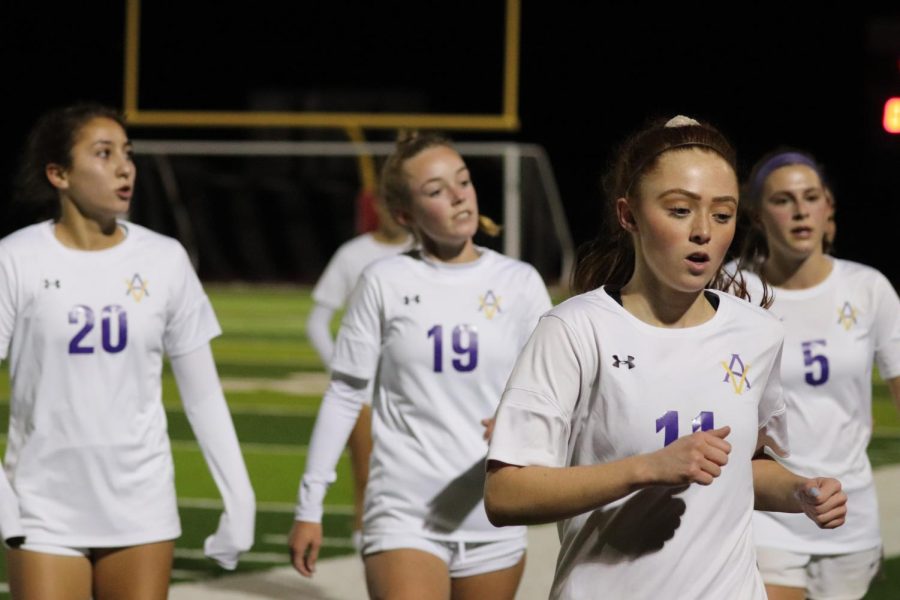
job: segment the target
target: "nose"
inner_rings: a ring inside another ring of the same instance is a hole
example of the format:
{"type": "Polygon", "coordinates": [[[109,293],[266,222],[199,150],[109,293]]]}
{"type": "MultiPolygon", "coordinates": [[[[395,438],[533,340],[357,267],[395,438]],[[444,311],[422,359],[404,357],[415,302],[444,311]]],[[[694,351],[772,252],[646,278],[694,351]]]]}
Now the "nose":
{"type": "Polygon", "coordinates": [[[450,185],[451,199],[453,204],[459,204],[465,200],[465,191],[463,187],[459,185],[450,185]]]}
{"type": "Polygon", "coordinates": [[[808,208],[800,201],[795,201],[793,204],[793,209],[792,220],[799,221],[805,219],[809,214],[808,208]]]}
{"type": "Polygon", "coordinates": [[[123,178],[129,178],[135,171],[135,167],[133,161],[128,157],[124,156],[119,159],[118,164],[116,170],[116,176],[123,178]]]}
{"type": "Polygon", "coordinates": [[[709,242],[711,238],[710,231],[710,216],[699,214],[693,219],[690,235],[690,239],[693,243],[700,244],[705,244],[709,242]]]}

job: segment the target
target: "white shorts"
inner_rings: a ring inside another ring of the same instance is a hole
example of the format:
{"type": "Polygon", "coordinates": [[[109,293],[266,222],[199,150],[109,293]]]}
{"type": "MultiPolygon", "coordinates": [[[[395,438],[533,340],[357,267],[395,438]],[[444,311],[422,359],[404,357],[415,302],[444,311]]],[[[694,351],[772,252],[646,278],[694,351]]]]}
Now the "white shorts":
{"type": "Polygon", "coordinates": [[[77,557],[89,557],[90,553],[90,548],[60,546],[51,544],[27,543],[20,545],[18,549],[28,551],[55,555],[77,557]]]}
{"type": "Polygon", "coordinates": [[[498,541],[476,542],[448,541],[422,537],[411,534],[381,534],[369,535],[363,534],[362,539],[362,547],[361,551],[363,556],[386,551],[404,549],[412,549],[424,551],[436,556],[447,564],[451,578],[468,577],[510,568],[519,563],[525,553],[527,542],[525,537],[498,541]]]}
{"type": "Polygon", "coordinates": [[[874,576],[878,573],[882,560],[882,547],[852,553],[828,555],[805,554],[767,547],[757,547],[757,563],[765,584],[802,588],[807,591],[807,598],[814,600],[858,600],[865,595],[874,576]]]}

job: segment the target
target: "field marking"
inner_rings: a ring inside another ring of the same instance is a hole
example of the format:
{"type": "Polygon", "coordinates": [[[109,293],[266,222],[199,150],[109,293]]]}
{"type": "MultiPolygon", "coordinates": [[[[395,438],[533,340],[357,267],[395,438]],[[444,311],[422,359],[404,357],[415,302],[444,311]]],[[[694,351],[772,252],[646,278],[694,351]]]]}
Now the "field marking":
{"type": "MultiPolygon", "coordinates": [[[[260,552],[247,552],[240,555],[240,561],[276,564],[285,564],[290,561],[286,553],[260,552]]],[[[206,559],[208,558],[202,549],[176,548],[173,555],[177,558],[192,559],[206,559]]]]}
{"type": "Polygon", "coordinates": [[[182,569],[171,569],[171,576],[173,578],[184,579],[194,581],[199,581],[207,578],[207,574],[205,571],[182,569]]]}
{"type": "MultiPolygon", "coordinates": [[[[178,500],[178,507],[217,510],[223,510],[224,506],[221,499],[203,498],[194,498],[180,497],[178,500]]],[[[257,512],[293,513],[295,508],[295,504],[288,502],[274,502],[268,501],[256,503],[257,512]]],[[[350,515],[354,514],[354,509],[353,505],[325,505],[324,510],[326,514],[337,515],[350,515]]]]}
{"type": "MultiPolygon", "coordinates": [[[[336,538],[338,537],[322,537],[322,546],[334,548],[355,548],[352,539],[348,537],[336,538]]],[[[288,541],[288,534],[264,534],[262,538],[263,543],[275,545],[287,545],[288,541]]]]}
{"type": "MultiPolygon", "coordinates": [[[[240,446],[243,454],[274,454],[297,455],[304,455],[308,450],[308,446],[304,444],[290,445],[292,444],[271,444],[255,442],[241,442],[240,446]]],[[[170,440],[172,450],[199,452],[201,451],[199,444],[195,441],[187,440],[170,440]]]]}
{"type": "Polygon", "coordinates": [[[280,379],[268,378],[240,378],[224,377],[220,379],[224,390],[237,392],[260,391],[272,391],[297,395],[319,395],[324,393],[330,380],[330,375],[323,371],[293,372],[286,377],[280,379]]]}

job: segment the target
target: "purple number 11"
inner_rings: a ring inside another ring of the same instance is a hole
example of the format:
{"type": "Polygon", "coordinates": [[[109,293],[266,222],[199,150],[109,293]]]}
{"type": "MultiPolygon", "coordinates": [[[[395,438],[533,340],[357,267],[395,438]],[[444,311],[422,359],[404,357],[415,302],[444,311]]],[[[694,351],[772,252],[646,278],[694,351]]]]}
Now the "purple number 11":
{"type": "MultiPolygon", "coordinates": [[[[665,414],[656,420],[656,432],[664,431],[664,446],[667,446],[678,438],[678,411],[667,411],[665,414]]],[[[714,428],[714,412],[702,411],[692,421],[692,432],[710,430],[714,428]]]]}

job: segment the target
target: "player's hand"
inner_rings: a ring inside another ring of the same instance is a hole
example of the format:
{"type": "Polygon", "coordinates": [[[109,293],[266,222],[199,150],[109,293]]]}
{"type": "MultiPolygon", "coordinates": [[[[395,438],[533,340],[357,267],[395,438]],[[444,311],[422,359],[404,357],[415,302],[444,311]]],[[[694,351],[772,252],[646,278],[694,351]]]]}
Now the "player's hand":
{"type": "Polygon", "coordinates": [[[829,478],[814,478],[804,480],[803,484],[795,491],[795,496],[798,500],[802,511],[821,529],[831,529],[836,528],[844,524],[847,512],[847,495],[842,490],[841,484],[837,479],[829,478]]]}
{"type": "Polygon", "coordinates": [[[483,435],[483,440],[490,442],[494,428],[495,420],[494,418],[481,419],[480,423],[486,428],[483,435]]]}
{"type": "Polygon", "coordinates": [[[701,431],[681,437],[660,450],[649,455],[654,473],[654,482],[659,485],[681,485],[695,483],[709,486],[721,473],[722,467],[727,464],[732,445],[724,439],[730,434],[730,427],[726,426],[715,430],[701,431]]]}
{"type": "Polygon", "coordinates": [[[316,523],[304,521],[295,521],[289,536],[289,549],[293,566],[298,572],[307,577],[313,577],[317,560],[323,537],[321,523],[316,523]]]}

